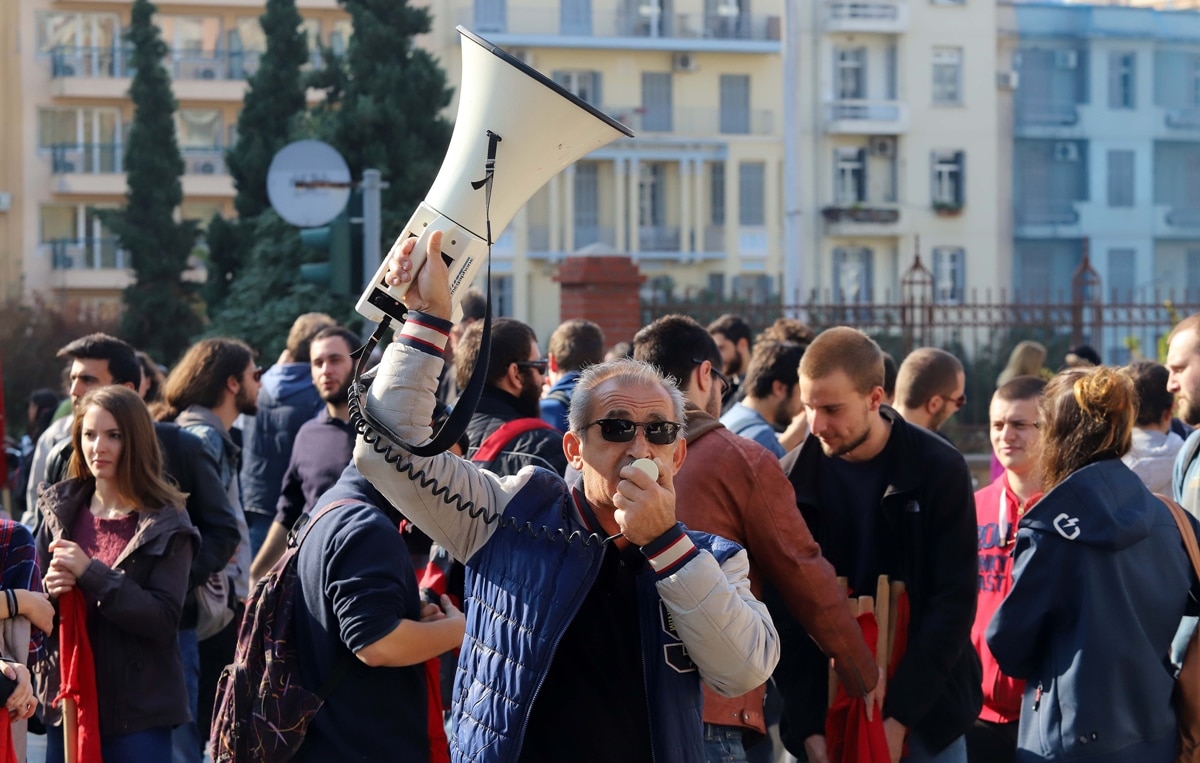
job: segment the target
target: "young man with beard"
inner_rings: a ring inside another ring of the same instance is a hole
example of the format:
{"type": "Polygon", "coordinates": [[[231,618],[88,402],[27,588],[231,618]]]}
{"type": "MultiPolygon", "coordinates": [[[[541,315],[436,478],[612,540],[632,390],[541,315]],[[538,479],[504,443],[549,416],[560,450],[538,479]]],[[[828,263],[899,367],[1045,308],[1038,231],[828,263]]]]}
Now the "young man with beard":
{"type": "Polygon", "coordinates": [[[730,379],[730,385],[724,394],[722,410],[727,411],[733,403],[741,399],[744,393],[741,382],[750,362],[752,342],[750,325],[740,315],[724,314],[707,326],[707,330],[716,343],[722,359],[723,373],[730,379]]]}
{"type": "Polygon", "coordinates": [[[735,434],[756,441],[779,458],[802,442],[807,430],[802,416],[795,429],[792,424],[803,411],[799,396],[798,369],[804,349],[801,345],[791,342],[760,342],[755,346],[743,386],[746,393],[744,399],[734,404],[720,418],[720,422],[735,434]]]}
{"type": "Polygon", "coordinates": [[[282,479],[275,518],[262,547],[255,557],[250,573],[251,587],[268,572],[286,549],[288,534],[298,518],[315,505],[317,499],[336,482],[351,459],[355,437],[348,414],[348,391],[353,378],[353,351],[361,342],[353,332],[343,327],[328,327],[319,331],[312,340],[309,351],[312,382],[324,404],[318,414],[300,427],[295,438],[288,464],[282,479]]]}
{"type": "MultiPolygon", "coordinates": [[[[910,614],[906,642],[888,682],[883,708],[889,752],[894,763],[907,745],[909,762],[966,763],[964,734],[977,718],[982,701],[980,660],[969,642],[976,600],[978,566],[974,498],[966,460],[946,442],[927,430],[904,421],[895,411],[882,405],[884,370],[882,353],[877,344],[861,331],[837,326],[820,334],[803,354],[798,384],[812,434],[781,463],[795,490],[797,505],[823,552],[855,596],[875,594],[880,574],[905,585],[910,614]]],[[[794,753],[803,749],[814,763],[827,760],[824,726],[828,695],[823,669],[828,660],[804,634],[789,632],[780,624],[784,654],[795,653],[774,675],[784,698],[784,741],[794,753]]]]}
{"type": "MultiPolygon", "coordinates": [[[[1176,395],[1179,417],[1189,426],[1195,427],[1200,425],[1200,313],[1195,313],[1180,321],[1169,336],[1167,360],[1166,364],[1168,371],[1167,391],[1176,395]]],[[[1196,429],[1187,439],[1177,455],[1174,467],[1173,488],[1175,500],[1195,515],[1200,516],[1200,455],[1200,429],[1196,429]]]]}
{"type": "MultiPolygon", "coordinates": [[[[171,421],[198,436],[219,465],[221,483],[237,521],[240,540],[225,569],[237,602],[244,602],[249,590],[250,551],[249,534],[240,496],[238,462],[240,450],[230,432],[238,415],[255,415],[262,371],[257,365],[254,351],[242,341],[229,338],[210,338],[198,342],[187,351],[168,376],[163,389],[163,403],[155,408],[160,420],[171,421]]],[[[200,666],[197,725],[200,739],[207,740],[217,681],[221,671],[233,658],[241,609],[240,604],[235,607],[235,616],[226,628],[199,643],[200,666]]]]}
{"type": "Polygon", "coordinates": [[[979,558],[977,607],[971,640],[983,664],[983,707],[974,725],[967,733],[968,759],[974,763],[1012,763],[1016,755],[1017,735],[1024,682],[1002,674],[986,642],[986,632],[991,619],[1012,586],[1012,557],[1018,522],[1041,494],[1039,412],[1038,403],[1046,382],[1037,376],[1017,376],[996,389],[990,404],[990,438],[993,450],[1004,471],[995,481],[975,493],[979,558]]]}
{"type": "MultiPolygon", "coordinates": [[[[511,318],[501,318],[493,322],[487,381],[467,430],[470,446],[467,456],[500,476],[515,475],[523,466],[531,465],[540,466],[562,475],[567,465],[562,446],[562,434],[540,419],[540,400],[549,362],[541,357],[535,333],[528,325],[511,318]],[[481,456],[480,450],[486,444],[487,448],[481,456]],[[497,433],[504,426],[510,424],[509,428],[497,433]]],[[[460,389],[465,389],[479,356],[483,324],[478,322],[466,328],[456,350],[457,382],[460,389]]]]}

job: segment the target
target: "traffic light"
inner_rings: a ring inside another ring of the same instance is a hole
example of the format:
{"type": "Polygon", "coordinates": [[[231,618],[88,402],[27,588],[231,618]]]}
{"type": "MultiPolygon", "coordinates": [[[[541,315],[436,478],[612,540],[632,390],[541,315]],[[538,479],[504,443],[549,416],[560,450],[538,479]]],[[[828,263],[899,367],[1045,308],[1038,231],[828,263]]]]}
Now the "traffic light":
{"type": "Polygon", "coordinates": [[[305,245],[325,255],[326,260],[301,264],[299,276],[301,280],[327,288],[331,293],[350,296],[359,293],[362,282],[362,204],[360,192],[356,189],[341,214],[325,226],[300,229],[300,238],[305,245]]]}

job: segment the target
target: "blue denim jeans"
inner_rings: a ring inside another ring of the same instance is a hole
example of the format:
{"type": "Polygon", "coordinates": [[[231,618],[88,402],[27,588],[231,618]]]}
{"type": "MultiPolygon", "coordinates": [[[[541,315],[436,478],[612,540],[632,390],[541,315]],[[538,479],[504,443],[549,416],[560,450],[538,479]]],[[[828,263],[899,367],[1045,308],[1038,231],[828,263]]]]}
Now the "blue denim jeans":
{"type": "Polygon", "coordinates": [[[907,738],[909,754],[902,759],[902,763],[967,763],[967,757],[965,736],[961,736],[955,740],[946,748],[935,755],[928,751],[918,734],[910,733],[907,738]]]}
{"type": "Polygon", "coordinates": [[[705,763],[748,763],[742,740],[742,730],[738,727],[714,725],[705,723],[704,727],[705,763]]]}
{"type": "MultiPolygon", "coordinates": [[[[164,763],[171,759],[172,741],[172,733],[169,728],[163,727],[129,734],[105,736],[101,738],[102,757],[105,763],[164,763]]],[[[62,726],[48,729],[46,763],[62,763],[65,759],[62,726]]]]}
{"type": "Polygon", "coordinates": [[[262,546],[274,521],[274,516],[253,511],[245,511],[245,517],[249,532],[251,559],[255,557],[262,546]]]}
{"type": "Polygon", "coordinates": [[[198,709],[198,698],[200,674],[200,663],[197,638],[195,630],[182,630],[177,634],[182,661],[191,717],[190,721],[175,728],[171,735],[173,753],[171,757],[172,763],[202,763],[205,739],[201,739],[196,721],[198,709]]]}

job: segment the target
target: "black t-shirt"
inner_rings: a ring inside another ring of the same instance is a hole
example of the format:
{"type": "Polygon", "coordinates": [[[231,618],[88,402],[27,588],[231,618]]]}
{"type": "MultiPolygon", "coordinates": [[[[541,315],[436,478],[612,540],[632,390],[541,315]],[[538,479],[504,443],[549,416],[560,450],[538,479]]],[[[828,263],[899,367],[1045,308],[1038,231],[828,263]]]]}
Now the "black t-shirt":
{"type": "Polygon", "coordinates": [[[892,441],[890,437],[888,443],[880,453],[866,462],[851,462],[842,458],[821,456],[820,495],[829,537],[820,539],[823,553],[835,568],[838,575],[847,577],[852,596],[875,596],[878,575],[888,573],[890,552],[895,540],[887,538],[887,530],[881,514],[881,501],[887,487],[892,458],[892,441]]]}
{"type": "Polygon", "coordinates": [[[550,669],[535,698],[519,759],[524,763],[549,763],[559,761],[578,763],[650,763],[652,758],[648,699],[646,694],[636,589],[637,576],[647,563],[639,548],[631,546],[621,552],[612,543],[606,550],[598,577],[557,647],[550,669]]]}

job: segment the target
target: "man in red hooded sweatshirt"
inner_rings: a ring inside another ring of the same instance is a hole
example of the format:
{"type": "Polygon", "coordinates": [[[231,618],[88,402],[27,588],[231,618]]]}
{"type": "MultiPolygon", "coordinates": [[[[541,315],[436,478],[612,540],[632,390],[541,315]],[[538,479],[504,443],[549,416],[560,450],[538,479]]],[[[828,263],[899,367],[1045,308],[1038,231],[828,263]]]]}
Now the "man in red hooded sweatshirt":
{"type": "Polygon", "coordinates": [[[985,641],[985,632],[996,610],[1009,591],[1012,581],[1012,550],[1019,520],[1041,494],[1041,479],[1039,471],[1039,419],[1038,402],[1046,381],[1034,376],[1019,376],[1005,383],[994,393],[989,409],[991,445],[1004,471],[994,482],[974,493],[977,514],[979,566],[977,606],[972,641],[980,656],[983,668],[983,706],[975,725],[967,734],[968,759],[973,763],[1014,762],[1018,725],[1024,682],[1002,674],[985,641]]]}

